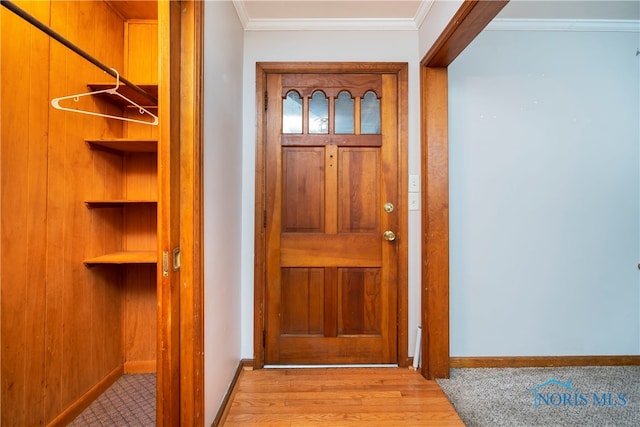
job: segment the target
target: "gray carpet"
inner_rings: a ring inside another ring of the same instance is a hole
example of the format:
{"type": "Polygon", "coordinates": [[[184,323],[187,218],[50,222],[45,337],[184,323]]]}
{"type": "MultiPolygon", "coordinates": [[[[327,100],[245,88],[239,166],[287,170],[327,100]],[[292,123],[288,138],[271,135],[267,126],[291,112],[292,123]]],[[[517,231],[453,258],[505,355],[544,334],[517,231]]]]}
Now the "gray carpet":
{"type": "Polygon", "coordinates": [[[452,369],[450,379],[438,379],[437,381],[468,427],[565,426],[640,426],[640,366],[624,367],[593,367],[490,369],[479,368],[469,369],[452,369]]]}
{"type": "Polygon", "coordinates": [[[125,426],[148,427],[155,426],[156,392],[156,374],[136,374],[134,375],[124,375],[103,393],[86,409],[70,423],[70,426],[99,426],[103,427],[112,426],[125,426]]]}

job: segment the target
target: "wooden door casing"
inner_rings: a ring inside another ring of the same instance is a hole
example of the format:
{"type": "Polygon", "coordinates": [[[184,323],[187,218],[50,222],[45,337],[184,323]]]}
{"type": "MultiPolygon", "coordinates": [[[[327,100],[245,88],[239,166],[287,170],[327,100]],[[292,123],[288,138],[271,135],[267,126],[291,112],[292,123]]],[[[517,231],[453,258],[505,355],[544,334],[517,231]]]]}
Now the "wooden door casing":
{"type": "Polygon", "coordinates": [[[398,282],[399,241],[387,242],[381,236],[386,229],[397,233],[404,217],[402,208],[387,214],[382,207],[387,201],[399,206],[399,138],[398,77],[395,73],[337,74],[274,73],[267,76],[267,88],[270,100],[266,115],[265,223],[266,233],[266,362],[275,364],[398,363],[398,282]],[[355,122],[353,135],[336,134],[330,118],[326,134],[309,134],[308,114],[303,114],[303,133],[281,134],[282,101],[292,89],[302,97],[305,113],[309,108],[309,97],[319,89],[327,97],[329,118],[333,117],[333,100],[346,88],[355,99],[355,122]],[[380,100],[381,133],[360,135],[359,100],[368,91],[374,91],[380,100]]]}
{"type": "Polygon", "coordinates": [[[450,371],[449,314],[449,235],[448,126],[448,67],[458,56],[507,4],[510,0],[463,2],[421,62],[421,122],[422,228],[421,320],[423,335],[421,346],[422,360],[421,371],[426,379],[448,378],[450,371]]]}

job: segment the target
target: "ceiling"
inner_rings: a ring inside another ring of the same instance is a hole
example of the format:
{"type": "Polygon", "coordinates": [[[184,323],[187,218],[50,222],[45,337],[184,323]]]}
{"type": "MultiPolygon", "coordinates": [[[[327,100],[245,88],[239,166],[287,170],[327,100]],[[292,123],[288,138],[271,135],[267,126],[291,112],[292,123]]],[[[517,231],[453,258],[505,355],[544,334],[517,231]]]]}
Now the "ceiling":
{"type": "Polygon", "coordinates": [[[134,1],[112,0],[105,0],[122,18],[123,20],[138,19],[157,19],[158,13],[158,7],[157,0],[138,0],[134,1]]]}
{"type": "MultiPolygon", "coordinates": [[[[276,29],[351,28],[355,29],[384,27],[388,29],[415,29],[420,25],[435,1],[447,0],[327,0],[323,1],[311,0],[232,0],[245,29],[276,29]]],[[[594,20],[640,20],[640,3],[636,0],[578,0],[556,1],[524,0],[511,0],[497,18],[520,19],[571,19],[594,20]]]]}
{"type": "MultiPolygon", "coordinates": [[[[249,30],[254,29],[393,29],[414,30],[419,27],[435,2],[448,0],[257,0],[221,0],[233,2],[244,28],[249,30]]],[[[511,0],[497,17],[505,19],[558,19],[605,20],[640,20],[640,0],[511,0]]],[[[105,0],[125,19],[157,19],[157,0],[105,0]]]]}
{"type": "Polygon", "coordinates": [[[326,1],[306,0],[282,0],[278,1],[268,0],[239,0],[234,3],[244,5],[249,20],[272,19],[395,19],[414,19],[423,1],[417,0],[399,0],[393,1],[373,0],[330,0],[326,1]]]}
{"type": "Polygon", "coordinates": [[[417,29],[416,22],[420,22],[427,13],[432,4],[432,0],[327,0],[323,1],[311,0],[232,0],[244,28],[248,30],[257,29],[272,29],[285,30],[308,29],[378,29],[384,27],[390,29],[417,29]]]}

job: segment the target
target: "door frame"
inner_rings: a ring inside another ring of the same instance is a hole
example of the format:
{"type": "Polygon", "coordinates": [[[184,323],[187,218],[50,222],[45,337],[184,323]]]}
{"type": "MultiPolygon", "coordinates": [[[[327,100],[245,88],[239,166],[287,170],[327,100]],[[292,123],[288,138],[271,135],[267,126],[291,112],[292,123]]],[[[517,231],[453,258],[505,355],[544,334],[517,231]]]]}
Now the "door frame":
{"type": "Polygon", "coordinates": [[[162,262],[158,262],[158,305],[156,426],[204,425],[204,299],[203,214],[202,197],[204,184],[202,178],[203,124],[203,36],[204,0],[183,0],[179,1],[161,0],[158,4],[159,42],[161,83],[159,90],[160,102],[159,169],[158,246],[158,259],[162,261],[165,250],[170,255],[175,247],[180,249],[181,266],[169,268],[166,278],[162,273],[162,262]]]}
{"type": "Polygon", "coordinates": [[[448,378],[450,369],[449,310],[449,235],[448,106],[448,67],[455,59],[491,21],[509,1],[506,0],[482,1],[478,0],[465,0],[421,62],[420,78],[421,116],[421,153],[422,197],[422,272],[421,317],[423,336],[421,347],[422,360],[421,373],[426,379],[448,378]]]}
{"type": "Polygon", "coordinates": [[[398,83],[398,194],[399,225],[398,280],[397,344],[398,366],[405,367],[409,365],[408,350],[408,239],[402,236],[408,236],[408,211],[407,207],[408,179],[408,64],[393,62],[386,63],[378,62],[359,63],[355,62],[261,62],[256,64],[256,172],[255,195],[254,240],[255,244],[254,271],[254,368],[264,368],[265,343],[266,253],[266,238],[264,225],[266,208],[265,202],[266,194],[265,164],[266,134],[266,82],[268,74],[277,73],[377,73],[396,74],[398,83]]]}

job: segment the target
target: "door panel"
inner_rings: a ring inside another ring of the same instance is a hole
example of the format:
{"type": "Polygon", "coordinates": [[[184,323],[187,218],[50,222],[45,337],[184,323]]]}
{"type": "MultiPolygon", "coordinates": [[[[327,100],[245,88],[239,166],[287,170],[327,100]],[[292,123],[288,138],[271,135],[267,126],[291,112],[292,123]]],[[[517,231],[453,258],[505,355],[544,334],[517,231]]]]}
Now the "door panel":
{"type": "Polygon", "coordinates": [[[337,234],[331,235],[325,234],[301,235],[294,233],[282,233],[280,237],[280,267],[302,266],[325,267],[337,267],[347,265],[363,267],[371,267],[380,266],[382,262],[382,243],[379,234],[341,235],[337,234]]]}
{"type": "Polygon", "coordinates": [[[339,208],[338,229],[339,233],[356,233],[377,232],[380,228],[380,200],[379,169],[380,161],[378,148],[356,148],[346,147],[339,150],[339,160],[338,195],[337,199],[339,208]]]}
{"type": "Polygon", "coordinates": [[[282,273],[282,324],[281,329],[283,334],[295,334],[318,335],[323,333],[324,315],[323,311],[324,289],[324,268],[283,268],[282,273]]]}
{"type": "Polygon", "coordinates": [[[267,74],[267,94],[278,101],[270,103],[266,115],[265,180],[266,273],[265,320],[265,364],[397,363],[398,244],[383,238],[384,230],[398,230],[398,212],[383,210],[384,203],[398,204],[397,78],[395,74],[267,74]],[[335,134],[336,98],[340,95],[340,132],[353,131],[349,134],[335,134]],[[283,128],[296,133],[282,133],[283,128]]]}
{"type": "Polygon", "coordinates": [[[381,308],[382,310],[381,298],[383,293],[379,269],[352,268],[339,269],[338,284],[338,336],[355,335],[380,335],[382,331],[379,321],[382,317],[381,308]]]}
{"type": "Polygon", "coordinates": [[[284,232],[323,232],[324,226],[324,184],[325,180],[324,173],[324,150],[320,147],[286,147],[282,149],[283,187],[283,222],[282,226],[284,232]]]}

